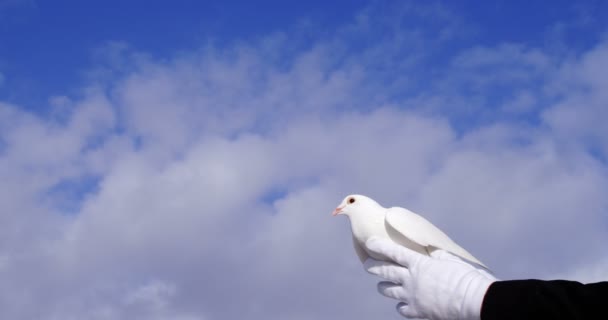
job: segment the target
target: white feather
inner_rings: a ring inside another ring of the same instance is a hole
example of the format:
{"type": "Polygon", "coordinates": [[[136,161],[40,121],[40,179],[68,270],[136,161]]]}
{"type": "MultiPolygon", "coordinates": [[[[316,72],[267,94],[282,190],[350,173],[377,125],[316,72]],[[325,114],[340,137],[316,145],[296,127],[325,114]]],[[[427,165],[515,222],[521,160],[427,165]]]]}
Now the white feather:
{"type": "Polygon", "coordinates": [[[385,225],[391,239],[400,244],[399,238],[397,234],[407,238],[413,242],[426,248],[428,253],[435,249],[441,249],[449,252],[471,262],[473,262],[487,268],[484,264],[463,248],[457,244],[442,231],[427,220],[421,216],[409,210],[399,207],[393,207],[386,210],[385,217],[385,225]]]}

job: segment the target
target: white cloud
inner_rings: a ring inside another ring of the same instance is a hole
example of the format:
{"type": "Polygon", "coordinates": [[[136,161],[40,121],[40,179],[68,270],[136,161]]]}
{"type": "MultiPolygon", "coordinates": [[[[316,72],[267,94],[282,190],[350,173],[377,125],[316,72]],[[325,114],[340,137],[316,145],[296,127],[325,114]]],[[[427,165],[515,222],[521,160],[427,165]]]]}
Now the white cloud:
{"type": "Polygon", "coordinates": [[[577,143],[581,142],[583,146],[590,146],[598,149],[605,158],[608,147],[608,132],[601,120],[606,118],[608,112],[605,107],[608,103],[608,95],[605,89],[608,85],[608,80],[601,73],[608,65],[608,45],[604,43],[597,46],[576,60],[565,62],[561,70],[561,77],[550,87],[555,95],[562,97],[559,102],[542,114],[544,120],[566,141],[577,143]]]}
{"type": "Polygon", "coordinates": [[[608,277],[608,261],[601,251],[600,253],[596,255],[597,259],[595,260],[590,259],[583,264],[578,268],[562,273],[553,274],[546,277],[548,279],[567,279],[577,281],[584,283],[604,282],[608,277]]]}
{"type": "MultiPolygon", "coordinates": [[[[133,58],[133,69],[120,73],[102,73],[95,86],[84,90],[83,98],[61,97],[51,99],[57,113],[46,119],[8,104],[0,104],[0,244],[0,314],[4,318],[37,319],[270,319],[399,318],[391,302],[376,294],[375,280],[363,271],[352,249],[347,221],[328,216],[336,204],[348,193],[367,193],[387,206],[403,206],[421,212],[505,278],[566,274],[578,277],[589,265],[605,261],[597,256],[608,237],[602,228],[605,223],[607,177],[606,165],[589,154],[583,146],[589,134],[603,140],[605,134],[594,119],[604,101],[607,82],[598,71],[604,64],[601,45],[577,59],[563,62],[538,49],[515,45],[469,49],[455,55],[448,72],[437,74],[437,83],[421,94],[390,99],[400,84],[409,89],[411,82],[381,76],[373,59],[395,59],[404,47],[387,47],[387,42],[371,43],[367,50],[343,56],[334,53],[348,46],[337,38],[322,41],[306,49],[292,49],[293,57],[269,57],[267,52],[280,49],[287,38],[277,36],[227,49],[208,48],[167,61],[155,61],[121,47],[111,52],[118,69],[133,58]],[[499,119],[462,129],[453,121],[450,102],[475,105],[485,85],[503,81],[528,80],[532,87],[515,95],[512,106],[518,112],[534,101],[544,112],[539,127],[499,119]],[[77,212],[63,213],[48,191],[64,182],[90,176],[99,177],[99,185],[75,199],[77,212]],[[457,88],[448,88],[459,79],[468,80],[461,87],[474,89],[475,95],[459,94],[457,88]],[[392,80],[385,88],[372,79],[392,80]],[[557,102],[548,104],[543,95],[552,95],[557,102]],[[489,66],[497,73],[485,74],[482,69],[489,66]],[[566,116],[582,111],[587,117],[566,116]]],[[[406,63],[400,71],[413,78],[417,69],[406,63]]],[[[424,49],[411,52],[413,61],[424,61],[424,49]]],[[[358,27],[370,26],[363,15],[358,27]]],[[[338,34],[354,33],[351,25],[338,34]]],[[[406,39],[419,39],[404,31],[406,39]]]]}

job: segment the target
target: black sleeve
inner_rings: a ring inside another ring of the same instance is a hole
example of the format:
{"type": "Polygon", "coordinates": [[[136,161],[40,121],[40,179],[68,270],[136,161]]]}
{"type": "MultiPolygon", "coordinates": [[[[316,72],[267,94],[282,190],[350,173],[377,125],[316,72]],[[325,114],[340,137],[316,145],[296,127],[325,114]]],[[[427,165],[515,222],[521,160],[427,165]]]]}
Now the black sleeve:
{"type": "Polygon", "coordinates": [[[598,314],[606,316],[606,309],[608,305],[608,282],[585,284],[573,281],[557,280],[546,281],[542,280],[513,280],[494,282],[489,288],[484,298],[481,311],[481,320],[517,319],[596,319],[598,314]]]}

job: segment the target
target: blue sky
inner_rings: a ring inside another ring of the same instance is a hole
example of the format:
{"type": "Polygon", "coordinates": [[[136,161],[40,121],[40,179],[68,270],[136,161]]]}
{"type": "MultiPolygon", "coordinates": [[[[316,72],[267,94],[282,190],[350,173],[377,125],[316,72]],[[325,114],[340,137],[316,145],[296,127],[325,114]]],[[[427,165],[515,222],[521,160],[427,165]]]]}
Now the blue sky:
{"type": "Polygon", "coordinates": [[[492,269],[500,279],[564,278],[588,282],[608,279],[605,250],[608,177],[608,110],[608,5],[602,1],[440,1],[431,3],[410,1],[256,2],[223,1],[111,2],[0,0],[0,284],[0,318],[15,319],[367,319],[399,319],[392,302],[376,293],[375,280],[363,271],[352,247],[348,221],[329,215],[347,194],[364,193],[385,206],[402,206],[425,216],[492,269]]]}
{"type": "Polygon", "coordinates": [[[365,1],[343,1],[325,5],[322,1],[313,1],[288,3],[283,1],[261,1],[253,3],[241,1],[175,1],[169,6],[163,1],[117,1],[90,3],[77,1],[37,2],[25,1],[5,1],[1,7],[0,26],[3,51],[0,61],[6,81],[2,95],[13,101],[24,101],[30,104],[43,102],[48,95],[62,94],[79,85],[89,67],[95,63],[95,51],[109,41],[123,41],[136,48],[159,58],[166,58],[185,50],[194,50],[209,40],[221,46],[289,28],[302,21],[311,20],[325,28],[332,28],[352,18],[353,14],[365,5],[365,1]],[[29,88],[34,86],[41,96],[33,96],[29,88]]]}
{"type": "MultiPolygon", "coordinates": [[[[99,60],[98,49],[111,41],[124,42],[135,48],[160,59],[169,58],[177,53],[196,49],[209,41],[219,46],[229,46],[239,41],[249,41],[267,34],[295,28],[298,24],[310,22],[315,26],[311,37],[322,37],[324,33],[351,21],[356,14],[374,2],[364,1],[336,1],[329,4],[323,1],[290,2],[278,1],[258,1],[251,3],[240,1],[175,1],[169,6],[163,1],[116,1],[92,3],[77,1],[40,2],[25,0],[6,0],[0,6],[0,37],[3,49],[0,58],[0,70],[3,75],[2,97],[6,100],[40,109],[49,96],[72,92],[86,81],[87,71],[99,60]]],[[[490,2],[460,1],[441,4],[447,10],[459,16],[465,30],[458,30],[464,35],[455,47],[448,47],[447,55],[465,45],[493,45],[504,42],[514,42],[577,53],[594,45],[602,35],[607,23],[604,18],[608,8],[603,1],[554,1],[549,5],[544,1],[496,1],[490,2]]],[[[404,25],[414,26],[426,21],[403,21],[404,25]]],[[[375,6],[387,8],[394,5],[377,2],[375,6]]],[[[432,64],[441,63],[444,59],[438,58],[432,64]]]]}

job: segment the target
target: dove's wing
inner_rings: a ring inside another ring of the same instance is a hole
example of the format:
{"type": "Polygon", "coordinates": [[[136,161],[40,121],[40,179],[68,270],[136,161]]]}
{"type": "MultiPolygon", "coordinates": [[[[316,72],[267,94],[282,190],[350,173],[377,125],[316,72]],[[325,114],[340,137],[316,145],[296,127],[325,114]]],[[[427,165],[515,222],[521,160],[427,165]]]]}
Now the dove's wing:
{"type": "Polygon", "coordinates": [[[388,209],[385,218],[387,229],[390,235],[390,227],[399,234],[424,247],[433,247],[447,251],[460,257],[475,263],[487,269],[485,265],[468,252],[453,241],[443,232],[421,216],[404,208],[398,207],[393,207],[388,209]]]}
{"type": "Polygon", "coordinates": [[[362,246],[358,243],[357,239],[353,236],[352,241],[353,239],[353,245],[357,254],[357,255],[362,263],[369,258],[369,256],[362,246]]]}

